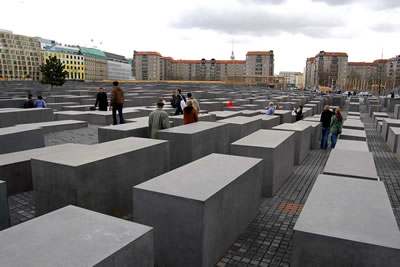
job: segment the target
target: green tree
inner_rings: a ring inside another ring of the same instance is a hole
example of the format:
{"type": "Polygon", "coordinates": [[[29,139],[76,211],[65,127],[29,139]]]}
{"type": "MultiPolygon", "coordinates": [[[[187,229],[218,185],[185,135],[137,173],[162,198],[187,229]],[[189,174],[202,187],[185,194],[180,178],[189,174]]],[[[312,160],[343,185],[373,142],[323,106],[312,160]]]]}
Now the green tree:
{"type": "Polygon", "coordinates": [[[68,73],[69,72],[65,71],[65,66],[61,62],[56,56],[52,56],[54,57],[47,58],[45,64],[40,65],[40,70],[42,74],[42,78],[41,83],[46,84],[50,84],[52,89],[54,85],[57,86],[62,86],[65,82],[66,76],[67,78],[68,73]]]}

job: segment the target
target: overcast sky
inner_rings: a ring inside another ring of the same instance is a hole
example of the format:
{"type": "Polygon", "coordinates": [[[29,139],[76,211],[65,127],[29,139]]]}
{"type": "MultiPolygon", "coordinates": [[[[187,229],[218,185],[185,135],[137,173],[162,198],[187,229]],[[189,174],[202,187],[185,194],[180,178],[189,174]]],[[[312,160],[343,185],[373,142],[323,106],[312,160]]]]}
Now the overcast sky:
{"type": "Polygon", "coordinates": [[[400,55],[400,0],[145,0],[141,1],[131,0],[96,1],[92,0],[0,0],[0,4],[3,10],[0,17],[0,28],[10,30],[15,33],[52,39],[62,43],[96,46],[105,51],[132,57],[133,50],[158,51],[164,56],[170,56],[176,59],[210,59],[225,60],[230,58],[233,37],[236,59],[244,60],[247,51],[274,50],[275,56],[275,73],[282,71],[304,71],[306,57],[315,56],[320,50],[349,53],[349,61],[370,61],[381,58],[382,47],[386,58],[400,55]]]}

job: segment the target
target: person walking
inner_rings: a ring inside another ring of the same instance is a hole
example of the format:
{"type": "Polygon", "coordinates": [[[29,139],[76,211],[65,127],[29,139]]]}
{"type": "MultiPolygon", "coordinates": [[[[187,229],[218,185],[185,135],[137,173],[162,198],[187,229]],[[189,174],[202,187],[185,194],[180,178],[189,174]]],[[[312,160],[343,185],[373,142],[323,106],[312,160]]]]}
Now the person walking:
{"type": "Polygon", "coordinates": [[[299,109],[294,108],[294,112],[296,113],[296,121],[302,120],[303,118],[303,105],[301,105],[297,108],[299,109]]]}
{"type": "Polygon", "coordinates": [[[157,109],[151,112],[149,116],[149,122],[148,120],[150,137],[154,139],[158,138],[157,137],[157,131],[160,130],[170,128],[169,119],[168,113],[167,112],[163,110],[164,104],[164,102],[159,100],[157,104],[157,109]]]}
{"type": "Polygon", "coordinates": [[[34,102],[32,98],[32,94],[28,94],[28,97],[24,104],[24,108],[33,108],[35,107],[34,102]]]}
{"type": "Polygon", "coordinates": [[[34,107],[37,108],[47,108],[47,104],[46,103],[43,99],[42,96],[38,96],[36,102],[35,100],[34,107]]]}
{"type": "Polygon", "coordinates": [[[98,104],[99,106],[99,110],[102,111],[107,111],[108,105],[108,103],[107,94],[105,93],[103,88],[99,88],[99,92],[97,93],[95,105],[96,108],[98,104]]]}
{"type": "Polygon", "coordinates": [[[192,106],[192,102],[189,100],[188,99],[186,107],[183,110],[184,120],[184,124],[188,124],[193,123],[198,121],[198,114],[196,109],[192,106]]]}
{"type": "Polygon", "coordinates": [[[176,107],[175,115],[178,115],[183,114],[183,110],[186,105],[186,99],[182,94],[182,92],[180,88],[176,90],[176,94],[177,98],[176,107]]]}
{"type": "Polygon", "coordinates": [[[274,115],[275,113],[275,107],[272,101],[271,103],[270,101],[269,106],[267,109],[266,115],[274,115]]]}
{"type": "Polygon", "coordinates": [[[198,100],[192,97],[192,93],[188,93],[187,96],[187,97],[192,103],[192,105],[197,111],[198,114],[200,111],[200,106],[198,101],[196,101],[198,100]]]}
{"type": "Polygon", "coordinates": [[[226,106],[227,107],[234,107],[235,106],[232,100],[229,100],[226,106]]]}
{"type": "Polygon", "coordinates": [[[176,90],[173,90],[172,93],[170,101],[170,103],[173,108],[177,108],[177,101],[176,90]]]}
{"type": "Polygon", "coordinates": [[[113,125],[118,125],[117,121],[116,112],[118,111],[120,121],[120,125],[124,123],[123,115],[122,111],[123,111],[124,98],[124,94],[123,90],[119,87],[119,85],[118,81],[114,81],[112,90],[111,95],[110,106],[112,106],[113,125]]]}
{"type": "Polygon", "coordinates": [[[339,108],[338,107],[335,111],[335,116],[332,116],[331,123],[330,122],[331,141],[331,149],[335,148],[335,147],[337,140],[339,134],[341,133],[343,124],[343,118],[341,114],[341,109],[339,108]]]}
{"type": "Polygon", "coordinates": [[[323,149],[327,149],[328,147],[328,140],[330,132],[330,125],[332,116],[334,115],[332,111],[330,111],[330,109],[329,105],[325,105],[324,110],[321,114],[320,121],[321,123],[322,121],[321,138],[321,143],[320,148],[323,149]]]}

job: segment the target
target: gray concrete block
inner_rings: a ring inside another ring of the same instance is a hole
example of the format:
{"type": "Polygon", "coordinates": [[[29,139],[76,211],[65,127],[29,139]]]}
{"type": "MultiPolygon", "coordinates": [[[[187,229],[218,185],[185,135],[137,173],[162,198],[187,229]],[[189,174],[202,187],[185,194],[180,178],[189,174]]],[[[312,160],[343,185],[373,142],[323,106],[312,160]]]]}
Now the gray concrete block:
{"type": "Polygon", "coordinates": [[[52,146],[22,151],[0,155],[0,177],[6,182],[7,186],[7,191],[9,195],[25,192],[33,189],[32,182],[31,159],[32,157],[37,156],[44,154],[46,155],[50,155],[54,153],[62,152],[67,150],[82,147],[86,147],[85,145],[71,144],[64,144],[62,145],[52,146]]]}
{"type": "Polygon", "coordinates": [[[395,105],[400,104],[400,98],[388,98],[388,112],[394,112],[394,109],[395,105]]]}
{"type": "Polygon", "coordinates": [[[0,232],[0,265],[20,267],[28,266],[37,267],[65,266],[154,266],[154,233],[151,227],[146,226],[87,210],[72,206],[69,206],[0,232]]]}
{"type": "Polygon", "coordinates": [[[40,215],[70,204],[116,216],[123,216],[131,211],[131,187],[168,171],[169,163],[169,149],[168,142],[159,140],[132,137],[94,145],[89,148],[76,148],[66,151],[33,157],[31,161],[36,214],[40,215]],[[152,162],[156,164],[148,164],[152,162]]]}
{"type": "Polygon", "coordinates": [[[158,139],[167,140],[169,141],[170,164],[170,168],[174,169],[212,153],[228,153],[229,149],[229,130],[228,125],[224,123],[208,122],[198,122],[158,131],[158,139]]]}
{"type": "Polygon", "coordinates": [[[214,111],[209,113],[212,114],[216,116],[216,120],[220,120],[242,115],[242,112],[240,111],[214,111]]]}
{"type": "MultiPolygon", "coordinates": [[[[113,123],[112,116],[112,111],[91,111],[93,112],[88,112],[88,116],[87,120],[89,124],[100,125],[110,125],[113,123]]],[[[131,119],[136,118],[141,116],[141,112],[132,108],[124,108],[123,111],[123,116],[125,120],[127,119],[131,119]]],[[[119,116],[117,112],[117,119],[119,123],[119,116]]]]}
{"type": "Polygon", "coordinates": [[[10,221],[9,210],[8,201],[7,186],[5,181],[0,180],[0,231],[9,227],[10,225],[10,221]]]}
{"type": "Polygon", "coordinates": [[[292,112],[290,109],[289,111],[285,110],[275,110],[275,116],[279,116],[280,118],[280,122],[281,124],[286,123],[291,123],[292,121],[292,112]]]}
{"type": "Polygon", "coordinates": [[[321,122],[317,122],[301,120],[301,121],[296,122],[295,124],[301,124],[308,125],[312,127],[312,131],[310,137],[310,149],[312,149],[317,146],[320,142],[321,138],[321,130],[322,124],[321,122]]]}
{"type": "MultiPolygon", "coordinates": [[[[215,122],[217,119],[216,115],[211,113],[207,113],[205,114],[199,114],[198,117],[198,121],[202,121],[215,122]]],[[[173,116],[169,116],[170,121],[172,121],[174,125],[175,126],[179,126],[184,125],[184,122],[183,115],[177,115],[173,116]]],[[[224,112],[222,111],[217,111],[220,112],[224,112]]]]}
{"type": "Polygon", "coordinates": [[[292,247],[291,267],[313,266],[336,267],[349,266],[364,266],[368,267],[379,266],[398,266],[400,259],[400,233],[383,183],[365,180],[331,176],[320,175],[317,179],[304,207],[295,225],[292,247]]]}
{"type": "Polygon", "coordinates": [[[348,129],[361,130],[365,130],[364,123],[359,120],[351,119],[346,119],[343,124],[343,128],[348,129]]]}
{"type": "Polygon", "coordinates": [[[339,150],[333,149],[330,154],[327,162],[323,171],[324,175],[325,174],[340,176],[344,176],[354,178],[367,179],[376,181],[379,180],[375,164],[372,153],[368,152],[355,151],[347,150],[339,150]]]}
{"type": "Polygon", "coordinates": [[[147,121],[143,120],[139,122],[131,122],[123,124],[107,126],[98,128],[98,143],[102,143],[124,138],[131,137],[136,137],[149,138],[150,136],[148,125],[148,116],[147,121]]]}
{"type": "Polygon", "coordinates": [[[347,114],[351,116],[361,117],[360,116],[360,112],[349,111],[347,114]]]}
{"type": "Polygon", "coordinates": [[[382,123],[383,119],[382,121],[378,121],[377,124],[377,131],[378,133],[382,133],[382,131],[383,121],[382,123]]]}
{"type": "Polygon", "coordinates": [[[241,113],[242,113],[241,116],[248,117],[252,117],[260,114],[259,109],[255,110],[251,110],[245,109],[246,110],[242,110],[241,113]]]}
{"type": "Polygon", "coordinates": [[[0,128],[5,127],[9,127],[18,124],[34,123],[38,122],[53,121],[54,119],[53,110],[49,108],[34,108],[32,109],[22,109],[0,110],[0,128]]]}
{"type": "Polygon", "coordinates": [[[0,99],[0,108],[23,108],[24,104],[26,100],[25,98],[14,98],[12,99],[0,99]]]}
{"type": "Polygon", "coordinates": [[[350,103],[359,103],[359,97],[355,96],[351,96],[353,97],[350,97],[350,103]]]}
{"type": "Polygon", "coordinates": [[[20,125],[23,126],[23,125],[28,126],[37,127],[42,129],[43,134],[47,134],[62,131],[71,130],[88,127],[88,123],[86,121],[70,120],[63,120],[59,121],[55,121],[43,122],[26,124],[20,125]]]}
{"type": "Polygon", "coordinates": [[[342,132],[339,136],[339,139],[351,140],[360,141],[365,141],[367,140],[365,131],[363,130],[356,130],[352,129],[342,128],[342,132]]]}
{"type": "Polygon", "coordinates": [[[384,117],[376,117],[374,121],[375,126],[377,129],[378,125],[378,122],[383,122],[384,117]]]}
{"type": "Polygon", "coordinates": [[[236,141],[243,137],[261,129],[262,125],[262,120],[258,117],[251,117],[238,116],[227,119],[221,120],[216,121],[219,123],[225,123],[228,125],[229,131],[229,142],[231,143],[236,141]]]}
{"type": "Polygon", "coordinates": [[[382,122],[382,128],[381,135],[386,143],[386,141],[387,141],[389,129],[391,127],[400,127],[400,120],[396,119],[392,119],[384,118],[382,122]]]}
{"type": "Polygon", "coordinates": [[[295,132],[271,130],[260,130],[231,144],[231,154],[234,155],[258,158],[262,158],[263,171],[262,194],[265,197],[270,197],[274,195],[291,174],[294,167],[295,141],[295,132]]]}
{"type": "Polygon", "coordinates": [[[243,107],[247,110],[258,110],[263,107],[262,105],[254,104],[248,104],[244,105],[240,105],[243,107]]]}
{"type": "Polygon", "coordinates": [[[338,139],[336,144],[335,149],[344,150],[358,151],[365,152],[369,152],[369,150],[368,145],[366,141],[356,141],[350,140],[338,139]]]}
{"type": "Polygon", "coordinates": [[[201,109],[204,109],[210,111],[208,112],[215,111],[222,111],[224,108],[224,104],[221,102],[214,102],[211,101],[207,102],[200,102],[201,109]]]}
{"type": "Polygon", "coordinates": [[[241,111],[247,109],[245,108],[240,106],[228,107],[225,106],[223,110],[226,111],[241,111]]]}
{"type": "Polygon", "coordinates": [[[396,104],[394,107],[394,118],[396,119],[400,119],[400,104],[396,104]]]}
{"type": "Polygon", "coordinates": [[[360,108],[360,103],[350,103],[350,107],[349,110],[355,112],[359,112],[360,108]]]}
{"type": "Polygon", "coordinates": [[[71,120],[88,121],[89,116],[88,113],[89,112],[75,111],[60,111],[58,112],[54,112],[55,121],[56,120],[71,120]]]}
{"type": "Polygon", "coordinates": [[[43,147],[45,146],[43,132],[44,131],[40,128],[32,126],[19,125],[17,126],[8,127],[4,128],[0,128],[0,154],[4,154],[9,153],[31,149],[43,147]]]}
{"type": "Polygon", "coordinates": [[[261,128],[264,129],[271,129],[271,128],[280,124],[280,117],[278,116],[272,115],[268,115],[262,114],[264,115],[258,115],[253,117],[256,118],[260,118],[262,121],[261,128]]]}
{"type": "Polygon", "coordinates": [[[259,209],[262,178],[262,167],[260,159],[217,154],[212,154],[139,185],[133,188],[133,218],[135,222],[142,223],[154,227],[155,247],[155,265],[160,266],[214,266],[236,239],[246,228],[256,215],[259,209]],[[226,166],[230,166],[228,172],[226,166]]]}
{"type": "Polygon", "coordinates": [[[370,118],[371,117],[373,113],[374,112],[378,112],[378,107],[379,106],[370,104],[368,110],[370,118]]]}
{"type": "Polygon", "coordinates": [[[388,137],[387,142],[387,144],[392,152],[395,153],[397,152],[398,143],[399,143],[400,132],[400,128],[398,127],[389,127],[388,137]]]}
{"type": "Polygon", "coordinates": [[[372,114],[372,118],[374,122],[375,122],[377,118],[387,118],[389,117],[387,113],[385,112],[373,112],[372,114]]]}
{"type": "Polygon", "coordinates": [[[301,163],[309,153],[310,151],[310,145],[311,135],[313,130],[311,126],[310,125],[302,124],[284,123],[286,124],[279,125],[272,128],[274,130],[279,130],[290,131],[295,132],[295,165],[300,165],[301,163]]]}

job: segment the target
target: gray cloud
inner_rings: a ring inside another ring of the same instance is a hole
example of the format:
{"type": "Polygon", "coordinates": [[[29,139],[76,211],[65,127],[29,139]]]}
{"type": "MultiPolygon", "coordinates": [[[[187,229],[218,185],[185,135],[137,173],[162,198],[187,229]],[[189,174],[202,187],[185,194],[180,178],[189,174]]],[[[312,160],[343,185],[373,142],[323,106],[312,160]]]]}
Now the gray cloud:
{"type": "Polygon", "coordinates": [[[384,9],[388,9],[393,8],[400,7],[400,1],[398,0],[371,0],[367,2],[363,0],[311,0],[314,2],[323,2],[329,5],[339,6],[340,5],[345,5],[355,3],[360,3],[364,4],[369,7],[373,8],[384,9]]]}
{"type": "Polygon", "coordinates": [[[226,10],[219,12],[213,9],[198,9],[187,12],[172,23],[172,27],[183,29],[191,29],[196,28],[204,30],[213,30],[222,33],[242,35],[263,36],[275,36],[282,33],[299,34],[303,34],[308,36],[321,38],[330,36],[333,30],[344,25],[343,21],[338,18],[329,18],[325,14],[323,18],[316,15],[312,15],[283,13],[274,13],[268,10],[252,9],[230,10],[226,10]]]}
{"type": "Polygon", "coordinates": [[[389,33],[396,32],[400,31],[400,25],[389,23],[380,23],[371,27],[372,30],[379,32],[389,33]]]}
{"type": "Polygon", "coordinates": [[[241,2],[248,3],[265,4],[269,4],[278,5],[283,3],[287,1],[288,0],[238,0],[241,2]]]}

